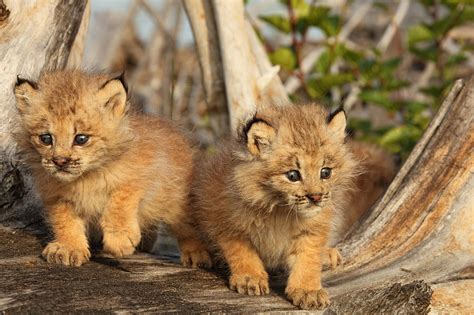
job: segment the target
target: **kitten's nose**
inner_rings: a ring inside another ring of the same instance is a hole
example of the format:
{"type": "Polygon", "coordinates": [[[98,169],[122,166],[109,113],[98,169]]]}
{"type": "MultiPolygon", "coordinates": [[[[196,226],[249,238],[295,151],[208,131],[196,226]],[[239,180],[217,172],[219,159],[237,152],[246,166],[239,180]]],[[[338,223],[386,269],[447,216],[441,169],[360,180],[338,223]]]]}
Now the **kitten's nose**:
{"type": "Polygon", "coordinates": [[[321,193],[312,193],[314,194],[310,194],[306,195],[307,198],[314,202],[318,202],[321,201],[322,197],[323,194],[321,193]]]}
{"type": "Polygon", "coordinates": [[[52,159],[53,163],[59,167],[64,167],[69,163],[71,159],[70,158],[62,157],[53,157],[52,159]]]}

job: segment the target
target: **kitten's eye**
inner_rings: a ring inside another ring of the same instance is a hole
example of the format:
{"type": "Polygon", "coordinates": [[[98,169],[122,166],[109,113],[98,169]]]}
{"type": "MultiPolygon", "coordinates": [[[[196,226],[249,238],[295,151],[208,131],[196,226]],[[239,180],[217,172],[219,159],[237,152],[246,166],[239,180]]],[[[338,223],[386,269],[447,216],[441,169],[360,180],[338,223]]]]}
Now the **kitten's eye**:
{"type": "Polygon", "coordinates": [[[89,139],[89,135],[79,134],[75,136],[74,143],[76,145],[83,145],[87,143],[89,139]]]}
{"type": "Polygon", "coordinates": [[[297,170],[291,170],[286,173],[286,177],[292,182],[300,181],[301,179],[301,175],[299,171],[297,170]]]}
{"type": "Polygon", "coordinates": [[[53,141],[53,139],[51,135],[49,134],[43,134],[39,135],[39,138],[42,143],[46,145],[51,145],[53,141]]]}
{"type": "Polygon", "coordinates": [[[325,167],[321,169],[320,174],[320,178],[322,179],[326,179],[330,178],[332,170],[330,169],[332,168],[325,167]]]}

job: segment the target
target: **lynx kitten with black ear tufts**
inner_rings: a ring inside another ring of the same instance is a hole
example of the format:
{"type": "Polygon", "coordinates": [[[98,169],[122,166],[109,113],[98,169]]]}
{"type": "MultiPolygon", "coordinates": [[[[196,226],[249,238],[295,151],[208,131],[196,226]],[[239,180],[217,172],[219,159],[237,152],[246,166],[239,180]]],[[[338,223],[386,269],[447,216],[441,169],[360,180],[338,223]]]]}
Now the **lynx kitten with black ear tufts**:
{"type": "Polygon", "coordinates": [[[269,294],[268,270],[284,268],[289,274],[286,290],[287,297],[297,306],[304,309],[323,308],[329,306],[329,298],[321,283],[322,266],[326,260],[335,268],[342,260],[337,250],[328,247],[328,241],[338,221],[351,211],[349,202],[357,188],[355,184],[363,173],[358,158],[363,149],[355,155],[351,143],[346,140],[346,116],[342,110],[331,114],[323,107],[317,104],[279,106],[261,106],[253,116],[242,125],[239,137],[230,140],[212,157],[202,162],[202,166],[197,168],[192,190],[192,211],[201,231],[205,234],[210,246],[228,265],[230,271],[229,286],[241,294],[260,295],[269,294]]]}
{"type": "Polygon", "coordinates": [[[46,73],[35,82],[19,78],[14,90],[21,119],[21,130],[15,135],[33,174],[35,185],[44,204],[47,219],[55,236],[43,251],[43,256],[48,262],[74,266],[79,266],[88,261],[90,257],[88,235],[92,231],[101,231],[103,249],[115,257],[131,255],[143,237],[155,231],[158,222],[165,221],[179,241],[182,263],[187,266],[210,266],[211,262],[206,249],[192,226],[188,211],[190,186],[194,165],[195,151],[190,142],[177,127],[167,120],[131,114],[127,88],[122,77],[113,78],[106,74],[91,74],[76,70],[46,73]]]}

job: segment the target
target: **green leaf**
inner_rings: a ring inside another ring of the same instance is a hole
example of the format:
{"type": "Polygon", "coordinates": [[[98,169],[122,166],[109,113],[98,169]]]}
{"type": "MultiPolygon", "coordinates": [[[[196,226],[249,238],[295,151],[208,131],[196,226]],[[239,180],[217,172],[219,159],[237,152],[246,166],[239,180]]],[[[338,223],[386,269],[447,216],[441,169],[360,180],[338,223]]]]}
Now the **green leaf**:
{"type": "Polygon", "coordinates": [[[259,18],[271,26],[280,31],[288,34],[291,30],[290,23],[288,19],[282,16],[278,15],[268,15],[266,16],[259,16],[259,18]]]}
{"type": "Polygon", "coordinates": [[[393,107],[393,103],[390,99],[390,94],[388,91],[378,90],[364,90],[366,91],[362,91],[359,95],[360,99],[366,102],[371,103],[378,104],[383,106],[387,108],[391,108],[393,107]]]}
{"type": "Polygon", "coordinates": [[[427,47],[421,48],[414,47],[410,47],[410,51],[423,60],[430,60],[436,62],[438,57],[439,52],[437,48],[434,43],[427,47]]]}
{"type": "Polygon", "coordinates": [[[312,6],[310,9],[308,16],[308,24],[314,26],[319,27],[322,20],[329,15],[330,9],[329,7],[323,6],[312,6]]]}
{"type": "Polygon", "coordinates": [[[330,58],[328,50],[325,50],[320,56],[317,61],[315,65],[315,68],[316,72],[323,74],[324,74],[328,73],[331,65],[331,58],[330,58]]]}
{"type": "Polygon", "coordinates": [[[453,66],[457,66],[462,63],[469,59],[467,57],[466,55],[462,53],[457,53],[459,54],[456,54],[449,56],[447,61],[446,62],[445,66],[448,67],[453,66]]]}
{"type": "Polygon", "coordinates": [[[284,69],[290,71],[295,69],[296,67],[296,57],[292,49],[287,47],[283,47],[276,50],[269,55],[270,59],[273,64],[277,64],[279,65],[284,69]]]}
{"type": "Polygon", "coordinates": [[[333,87],[340,86],[353,81],[354,77],[351,73],[339,73],[337,74],[328,74],[323,76],[319,78],[315,78],[308,80],[307,87],[308,85],[308,91],[311,97],[316,98],[320,98],[326,95],[329,90],[333,87]]]}
{"type": "Polygon", "coordinates": [[[422,41],[431,40],[435,37],[433,33],[426,25],[422,24],[418,24],[409,28],[408,33],[408,42],[410,46],[414,45],[414,44],[422,41]]]}
{"type": "Polygon", "coordinates": [[[363,57],[361,53],[356,51],[352,49],[347,48],[344,43],[340,43],[336,45],[335,50],[336,55],[340,57],[346,61],[354,65],[356,65],[361,61],[363,57]]]}
{"type": "Polygon", "coordinates": [[[298,18],[307,17],[309,14],[311,9],[309,4],[304,0],[291,0],[291,3],[296,15],[298,18]]]}
{"type": "Polygon", "coordinates": [[[403,159],[405,158],[414,146],[422,134],[422,130],[415,126],[404,125],[395,127],[386,132],[379,140],[379,144],[381,145],[391,152],[401,154],[403,159]]]}
{"type": "Polygon", "coordinates": [[[325,33],[328,37],[331,37],[337,35],[340,30],[340,17],[336,15],[331,15],[323,18],[319,24],[319,26],[325,33]]]}

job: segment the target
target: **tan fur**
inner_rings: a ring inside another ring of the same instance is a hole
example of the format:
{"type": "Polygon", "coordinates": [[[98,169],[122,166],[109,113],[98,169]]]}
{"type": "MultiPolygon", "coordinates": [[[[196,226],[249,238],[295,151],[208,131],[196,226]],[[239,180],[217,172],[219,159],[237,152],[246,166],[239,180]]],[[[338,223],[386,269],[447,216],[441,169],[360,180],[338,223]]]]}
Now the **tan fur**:
{"type": "Polygon", "coordinates": [[[356,142],[350,142],[349,144],[354,157],[360,165],[361,173],[355,179],[354,189],[349,192],[348,201],[348,205],[344,212],[342,229],[338,233],[340,238],[370,209],[383,194],[393,179],[396,174],[397,168],[393,158],[387,152],[372,144],[356,142]]]}
{"type": "Polygon", "coordinates": [[[326,248],[334,216],[345,207],[348,193],[351,189],[353,177],[358,173],[358,168],[348,145],[344,143],[345,116],[341,111],[328,123],[329,113],[321,106],[310,104],[306,105],[281,107],[268,106],[261,108],[243,130],[241,140],[231,140],[212,158],[205,162],[199,170],[193,188],[193,214],[210,241],[220,252],[230,268],[229,286],[240,293],[252,295],[260,295],[269,293],[267,270],[284,267],[290,272],[285,293],[294,304],[304,309],[326,307],[329,303],[328,295],[321,285],[322,259],[328,259],[336,265],[341,260],[336,250],[326,248]],[[284,173],[300,169],[302,181],[291,182],[284,173]],[[305,196],[322,192],[322,204],[313,203],[305,196]],[[320,179],[320,172],[323,167],[333,168],[330,179],[320,179]]]}
{"type": "Polygon", "coordinates": [[[76,71],[62,71],[43,75],[36,86],[27,82],[19,82],[15,89],[18,107],[23,123],[22,130],[17,136],[31,166],[36,186],[45,206],[47,217],[54,233],[54,240],[46,246],[43,256],[50,262],[79,266],[89,259],[90,255],[87,233],[91,231],[102,230],[104,250],[117,257],[133,254],[142,237],[142,233],[152,232],[161,219],[169,225],[180,243],[183,264],[193,266],[210,264],[210,260],[203,244],[199,241],[186,213],[189,202],[188,194],[192,176],[194,151],[190,143],[175,126],[166,120],[129,114],[126,89],[120,80],[101,74],[94,75],[76,71]],[[59,169],[51,160],[57,156],[72,159],[65,170],[59,169]],[[84,145],[74,144],[74,137],[78,134],[90,135],[90,140],[84,145]],[[53,144],[49,146],[41,143],[39,135],[46,133],[53,134],[53,144]]]}

